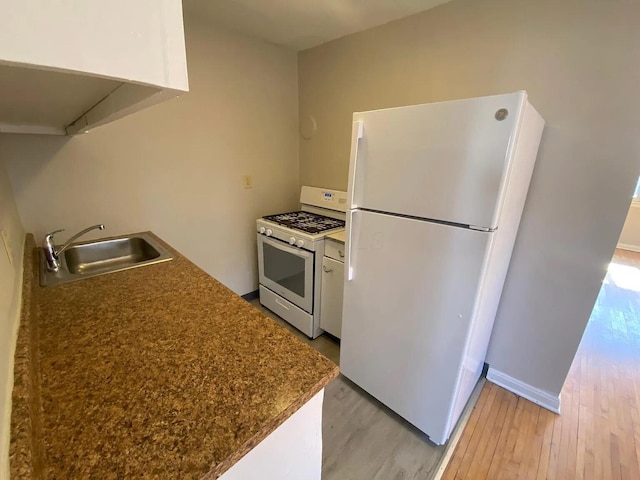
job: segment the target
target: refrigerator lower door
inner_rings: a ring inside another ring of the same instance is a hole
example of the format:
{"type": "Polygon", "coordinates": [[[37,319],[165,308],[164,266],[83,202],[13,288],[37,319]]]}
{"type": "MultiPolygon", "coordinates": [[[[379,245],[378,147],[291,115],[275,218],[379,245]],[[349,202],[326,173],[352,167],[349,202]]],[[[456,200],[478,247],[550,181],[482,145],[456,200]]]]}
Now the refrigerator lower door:
{"type": "Polygon", "coordinates": [[[349,232],[351,279],[345,282],[340,368],[343,374],[377,399],[427,434],[434,443],[441,444],[447,440],[456,420],[451,418],[457,386],[460,380],[466,340],[472,322],[478,287],[483,271],[486,251],[492,234],[407,218],[356,210],[350,214],[349,232]]]}

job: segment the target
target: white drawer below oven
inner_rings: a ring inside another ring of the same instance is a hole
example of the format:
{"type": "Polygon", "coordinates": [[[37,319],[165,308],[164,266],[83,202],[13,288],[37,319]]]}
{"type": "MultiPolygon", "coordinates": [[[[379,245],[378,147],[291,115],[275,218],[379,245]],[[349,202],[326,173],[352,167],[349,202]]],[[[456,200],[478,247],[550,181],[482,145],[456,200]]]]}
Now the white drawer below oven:
{"type": "Polygon", "coordinates": [[[275,293],[262,285],[259,288],[260,303],[311,338],[314,338],[314,333],[313,316],[275,293]]]}

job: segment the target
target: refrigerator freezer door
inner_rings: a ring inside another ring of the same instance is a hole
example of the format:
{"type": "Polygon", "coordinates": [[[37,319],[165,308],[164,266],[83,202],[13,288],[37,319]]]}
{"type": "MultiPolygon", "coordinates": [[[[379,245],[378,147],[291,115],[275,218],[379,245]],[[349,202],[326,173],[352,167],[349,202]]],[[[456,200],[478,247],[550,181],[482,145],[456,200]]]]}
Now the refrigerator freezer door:
{"type": "Polygon", "coordinates": [[[376,398],[427,434],[435,443],[442,444],[450,434],[449,428],[457,419],[449,421],[462,362],[464,349],[473,314],[479,280],[482,274],[486,249],[493,234],[411,219],[357,210],[353,212],[350,231],[352,280],[345,282],[340,369],[343,374],[376,398]]]}
{"type": "Polygon", "coordinates": [[[525,91],[511,94],[380,110],[354,114],[349,180],[349,200],[352,208],[361,208],[490,228],[497,226],[500,195],[507,178],[507,165],[519,118],[526,100],[525,91]]]}

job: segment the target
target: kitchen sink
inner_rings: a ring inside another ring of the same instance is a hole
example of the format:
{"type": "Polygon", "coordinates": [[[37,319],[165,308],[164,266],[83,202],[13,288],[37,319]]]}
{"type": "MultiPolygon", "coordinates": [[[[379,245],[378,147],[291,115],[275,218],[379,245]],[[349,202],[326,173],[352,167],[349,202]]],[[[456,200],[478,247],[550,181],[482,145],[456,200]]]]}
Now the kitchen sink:
{"type": "Polygon", "coordinates": [[[40,286],[56,285],[79,280],[105,274],[112,273],[171,260],[172,256],[148,233],[140,233],[115,238],[103,239],[75,244],[70,246],[61,254],[59,259],[61,264],[59,272],[47,271],[44,251],[40,248],[40,286]]]}

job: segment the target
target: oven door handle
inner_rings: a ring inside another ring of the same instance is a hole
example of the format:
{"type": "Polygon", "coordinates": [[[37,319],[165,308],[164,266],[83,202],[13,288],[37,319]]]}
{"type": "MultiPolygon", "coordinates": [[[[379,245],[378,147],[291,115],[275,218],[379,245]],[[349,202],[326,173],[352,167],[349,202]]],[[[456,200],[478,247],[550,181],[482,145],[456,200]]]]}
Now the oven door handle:
{"type": "Polygon", "coordinates": [[[274,247],[302,258],[308,259],[311,253],[296,247],[291,247],[285,244],[279,240],[274,240],[268,237],[261,235],[260,237],[262,241],[274,247]]]}

